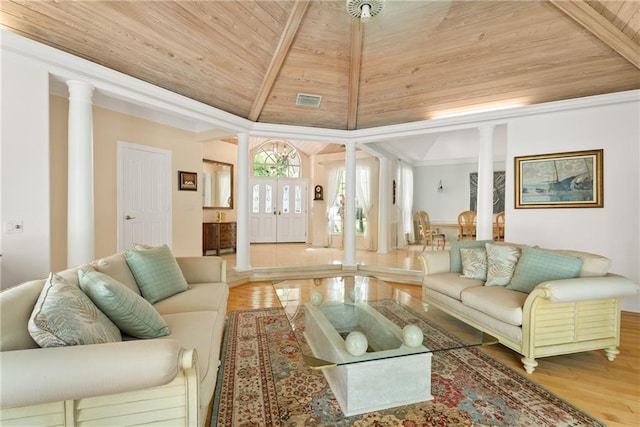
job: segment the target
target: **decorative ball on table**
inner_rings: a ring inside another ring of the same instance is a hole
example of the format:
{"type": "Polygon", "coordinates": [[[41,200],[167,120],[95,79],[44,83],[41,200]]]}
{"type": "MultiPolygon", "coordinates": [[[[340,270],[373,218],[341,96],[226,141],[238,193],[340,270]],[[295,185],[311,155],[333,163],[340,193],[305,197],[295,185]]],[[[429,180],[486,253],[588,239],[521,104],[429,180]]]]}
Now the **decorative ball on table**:
{"type": "Polygon", "coordinates": [[[323,296],[321,292],[317,291],[313,291],[310,295],[310,300],[312,304],[312,305],[317,306],[321,305],[323,301],[323,296]]]}
{"type": "Polygon", "coordinates": [[[417,347],[422,345],[423,340],[424,336],[422,331],[417,325],[409,324],[404,327],[402,332],[404,344],[410,347],[417,347]]]}
{"type": "Polygon", "coordinates": [[[365,354],[367,350],[368,346],[368,340],[365,334],[361,332],[357,331],[353,331],[346,336],[345,342],[346,348],[349,353],[354,356],[359,356],[365,354]]]}

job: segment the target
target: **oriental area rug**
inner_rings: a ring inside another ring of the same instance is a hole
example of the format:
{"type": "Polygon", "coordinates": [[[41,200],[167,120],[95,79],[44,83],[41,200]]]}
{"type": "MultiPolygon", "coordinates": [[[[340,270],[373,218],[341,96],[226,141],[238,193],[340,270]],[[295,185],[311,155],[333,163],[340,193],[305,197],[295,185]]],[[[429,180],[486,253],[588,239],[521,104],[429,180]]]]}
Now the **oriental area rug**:
{"type": "MultiPolygon", "coordinates": [[[[266,426],[405,426],[605,426],[599,422],[476,348],[466,348],[433,353],[432,362],[432,390],[433,400],[349,417],[344,416],[321,370],[312,370],[304,364],[298,342],[282,309],[259,309],[229,312],[222,351],[222,359],[211,416],[211,427],[266,426]]],[[[432,324],[408,307],[390,301],[393,307],[381,308],[392,310],[394,315],[404,317],[406,322],[418,324],[425,333],[425,346],[429,346],[428,340],[453,339],[447,332],[432,324]]],[[[297,330],[298,339],[305,340],[297,330]]]]}

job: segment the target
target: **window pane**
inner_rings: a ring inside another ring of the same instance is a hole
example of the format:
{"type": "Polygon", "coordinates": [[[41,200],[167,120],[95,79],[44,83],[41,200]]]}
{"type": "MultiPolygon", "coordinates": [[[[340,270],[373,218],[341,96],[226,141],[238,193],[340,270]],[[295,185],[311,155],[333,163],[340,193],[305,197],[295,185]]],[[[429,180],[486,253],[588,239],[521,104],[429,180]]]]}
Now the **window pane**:
{"type": "Polygon", "coordinates": [[[271,140],[264,143],[256,153],[253,159],[253,170],[254,176],[291,177],[300,177],[301,169],[301,159],[297,149],[284,140],[271,140]]]}
{"type": "Polygon", "coordinates": [[[288,214],[289,212],[289,185],[287,185],[283,187],[282,198],[282,213],[284,214],[288,214]]]}
{"type": "Polygon", "coordinates": [[[260,186],[259,184],[255,184],[253,185],[252,198],[252,213],[256,214],[260,213],[260,186]]]}
{"type": "Polygon", "coordinates": [[[265,184],[265,213],[271,213],[274,211],[272,195],[272,185],[267,184],[266,186],[265,184]]]}
{"type": "Polygon", "coordinates": [[[300,214],[302,211],[302,190],[301,186],[297,185],[295,187],[295,194],[294,209],[296,214],[300,214]]]}

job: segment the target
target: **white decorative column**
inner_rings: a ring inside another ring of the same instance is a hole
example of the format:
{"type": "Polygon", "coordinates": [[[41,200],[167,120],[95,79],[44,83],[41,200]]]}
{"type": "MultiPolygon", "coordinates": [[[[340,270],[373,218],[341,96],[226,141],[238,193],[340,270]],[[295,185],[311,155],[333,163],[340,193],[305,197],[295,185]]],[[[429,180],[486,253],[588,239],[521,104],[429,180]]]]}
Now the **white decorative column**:
{"type": "Polygon", "coordinates": [[[92,96],[94,87],[84,82],[73,80],[66,81],[69,91],[68,132],[68,181],[67,230],[67,266],[72,267],[92,261],[94,257],[95,246],[94,215],[93,162],[92,96]]]}
{"type": "Polygon", "coordinates": [[[238,133],[237,163],[237,170],[236,174],[237,184],[237,194],[233,204],[236,206],[237,222],[237,243],[236,266],[233,268],[237,271],[251,270],[250,261],[249,221],[249,133],[238,133]]]}
{"type": "Polygon", "coordinates": [[[390,189],[390,161],[385,157],[379,157],[380,172],[379,177],[379,194],[378,207],[379,211],[378,232],[378,253],[383,254],[388,253],[389,239],[389,203],[391,190],[390,189]]]}
{"type": "Polygon", "coordinates": [[[494,126],[483,126],[478,129],[479,133],[478,179],[477,192],[477,240],[491,240],[493,237],[493,134],[494,126]]]}
{"type": "Polygon", "coordinates": [[[355,205],[356,191],[355,183],[356,177],[356,143],[346,143],[346,150],[345,179],[345,200],[343,224],[344,253],[343,254],[343,266],[350,269],[356,267],[355,246],[355,213],[356,203],[355,205]]]}

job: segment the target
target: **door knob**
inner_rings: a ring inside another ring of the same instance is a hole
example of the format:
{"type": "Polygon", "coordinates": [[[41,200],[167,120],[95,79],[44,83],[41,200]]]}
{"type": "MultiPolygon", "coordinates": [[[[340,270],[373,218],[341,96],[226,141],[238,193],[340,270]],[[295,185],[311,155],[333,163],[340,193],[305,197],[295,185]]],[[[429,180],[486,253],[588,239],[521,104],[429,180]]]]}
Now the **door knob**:
{"type": "Polygon", "coordinates": [[[133,217],[129,215],[126,215],[125,218],[127,220],[131,220],[136,218],[137,217],[133,217]]]}

